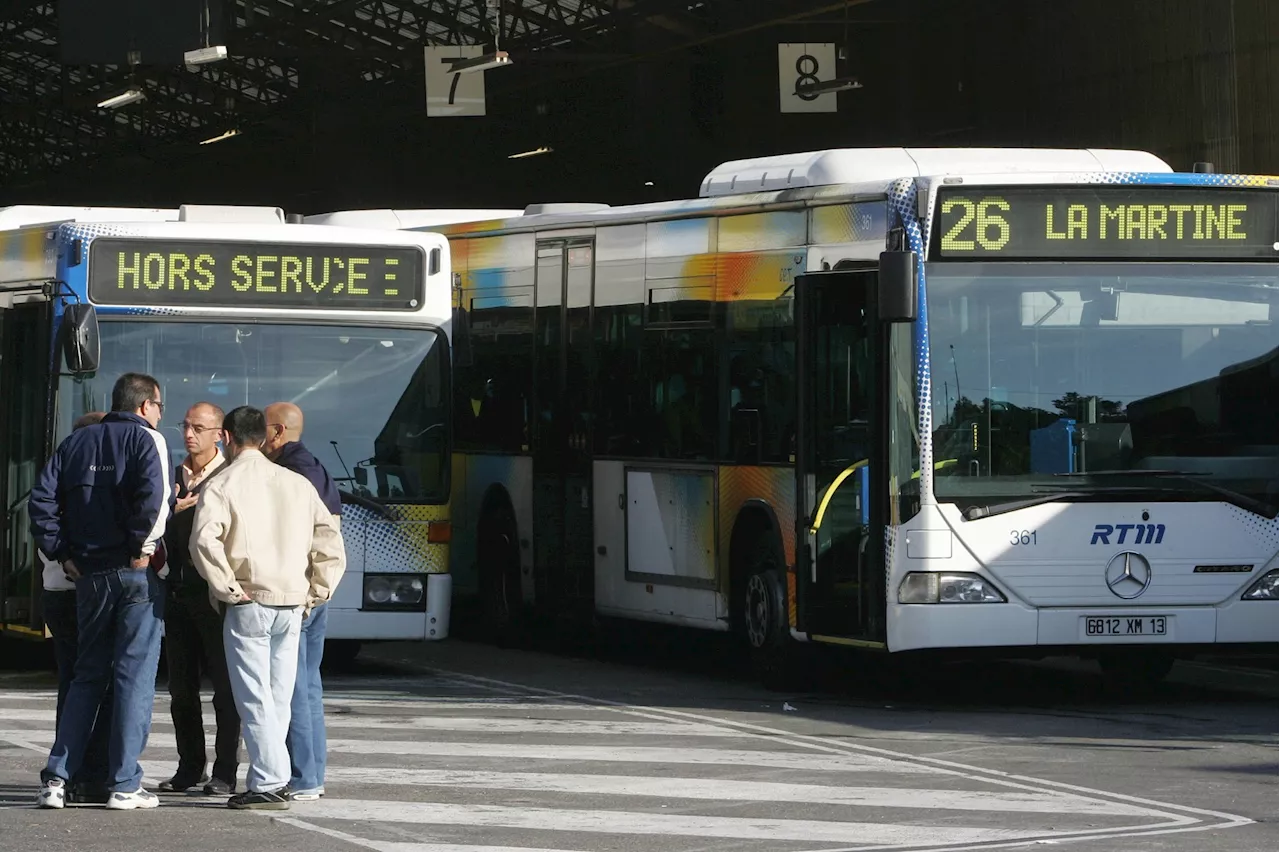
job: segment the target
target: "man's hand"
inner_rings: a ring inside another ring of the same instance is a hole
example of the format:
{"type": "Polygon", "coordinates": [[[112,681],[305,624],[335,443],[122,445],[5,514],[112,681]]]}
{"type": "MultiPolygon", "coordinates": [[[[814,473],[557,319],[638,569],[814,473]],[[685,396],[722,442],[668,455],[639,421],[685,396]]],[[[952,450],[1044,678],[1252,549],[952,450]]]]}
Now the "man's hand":
{"type": "Polygon", "coordinates": [[[67,579],[73,581],[78,580],[82,575],[72,560],[68,559],[62,563],[62,568],[67,579]]]}
{"type": "Polygon", "coordinates": [[[174,510],[175,514],[185,511],[193,507],[198,502],[199,494],[190,494],[186,497],[177,499],[174,510]]]}
{"type": "Polygon", "coordinates": [[[131,567],[135,569],[140,570],[149,567],[151,559],[151,556],[144,556],[131,560],[131,567]]]}

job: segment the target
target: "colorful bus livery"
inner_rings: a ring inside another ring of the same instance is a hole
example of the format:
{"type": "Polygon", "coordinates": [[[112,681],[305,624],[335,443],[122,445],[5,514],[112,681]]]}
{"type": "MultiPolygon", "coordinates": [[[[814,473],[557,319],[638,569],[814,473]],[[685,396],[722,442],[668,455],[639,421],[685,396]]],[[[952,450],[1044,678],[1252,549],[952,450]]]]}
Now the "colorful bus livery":
{"type": "MultiPolygon", "coordinates": [[[[629,206],[547,205],[498,220],[450,225],[423,211],[450,239],[468,326],[468,359],[455,372],[454,569],[459,588],[478,591],[494,631],[521,608],[664,622],[741,633],[768,678],[787,676],[796,642],[824,642],[894,652],[1087,656],[1124,678],[1162,676],[1176,656],[1276,642],[1276,178],[1176,173],[1150,153],[1099,150],[869,149],[818,152],[727,163],[708,174],[698,199],[629,206]]],[[[316,218],[340,225],[348,213],[316,218]]]]}
{"type": "MultiPolygon", "coordinates": [[[[9,508],[3,567],[6,630],[43,635],[38,605],[40,572],[27,532],[24,496],[37,469],[82,412],[109,409],[111,384],[119,373],[135,369],[156,376],[165,392],[166,413],[160,424],[175,469],[186,455],[179,423],[190,404],[206,399],[226,409],[291,400],[305,412],[304,442],[340,485],[348,569],[331,605],[327,633],[334,656],[353,655],[362,641],[446,638],[450,613],[451,273],[447,242],[439,235],[324,228],[286,222],[278,210],[253,208],[187,208],[171,211],[50,210],[27,213],[43,224],[30,231],[0,231],[0,240],[26,244],[36,232],[44,248],[39,264],[5,263],[3,282],[4,355],[0,377],[6,399],[21,400],[5,412],[4,490],[9,508]]],[[[20,217],[22,207],[0,212],[20,217]]]]}

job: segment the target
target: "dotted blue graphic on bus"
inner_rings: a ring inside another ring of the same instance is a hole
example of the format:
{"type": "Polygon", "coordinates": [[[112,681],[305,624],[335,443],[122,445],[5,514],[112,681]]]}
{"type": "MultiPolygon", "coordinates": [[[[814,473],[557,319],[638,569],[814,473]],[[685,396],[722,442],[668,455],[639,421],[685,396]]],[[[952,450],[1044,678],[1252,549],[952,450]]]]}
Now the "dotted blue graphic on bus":
{"type": "Polygon", "coordinates": [[[429,543],[429,527],[432,522],[446,521],[449,517],[449,505],[388,505],[386,509],[388,517],[359,505],[343,504],[342,531],[350,559],[363,553],[364,570],[369,573],[446,573],[448,569],[448,545],[429,543]]]}

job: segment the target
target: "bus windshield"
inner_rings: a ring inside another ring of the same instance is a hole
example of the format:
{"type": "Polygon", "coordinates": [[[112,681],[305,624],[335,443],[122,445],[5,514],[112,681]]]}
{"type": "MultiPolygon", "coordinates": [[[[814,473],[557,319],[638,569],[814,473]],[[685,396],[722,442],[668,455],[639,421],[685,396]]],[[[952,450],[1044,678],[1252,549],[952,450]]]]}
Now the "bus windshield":
{"type": "Polygon", "coordinates": [[[448,346],[442,333],[432,328],[378,328],[357,326],[143,320],[116,321],[105,317],[101,323],[101,362],[97,374],[83,378],[61,376],[57,434],[60,441],[80,414],[93,410],[109,410],[112,385],[121,372],[140,371],[160,381],[166,407],[161,425],[175,469],[186,456],[180,426],[187,408],[199,401],[210,401],[226,410],[246,404],[261,408],[275,401],[295,402],[304,412],[303,444],[322,462],[342,490],[384,503],[439,503],[448,498],[448,346]]]}
{"type": "Polygon", "coordinates": [[[1274,265],[1217,263],[981,264],[932,263],[927,270],[936,497],[965,506],[990,505],[991,501],[1048,498],[1058,489],[1072,496],[1154,491],[1181,500],[1222,500],[1225,493],[1274,517],[1277,503],[1277,275],[1274,265]]]}

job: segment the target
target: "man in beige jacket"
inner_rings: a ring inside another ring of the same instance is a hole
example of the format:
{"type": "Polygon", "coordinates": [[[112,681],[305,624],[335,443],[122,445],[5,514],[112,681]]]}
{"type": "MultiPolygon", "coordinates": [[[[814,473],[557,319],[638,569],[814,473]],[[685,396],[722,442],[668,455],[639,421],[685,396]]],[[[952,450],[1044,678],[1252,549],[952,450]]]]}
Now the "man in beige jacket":
{"type": "Polygon", "coordinates": [[[229,808],[288,809],[287,789],[291,768],[286,742],[297,665],[299,633],[304,612],[329,598],[345,569],[345,551],[338,525],[308,480],[269,461],[260,450],[267,436],[264,412],[244,405],[225,415],[221,436],[229,466],[203,489],[193,519],[190,550],[194,565],[207,582],[216,606],[224,607],[223,638],[229,674],[250,763],[245,792],[229,798],[229,808]]]}

